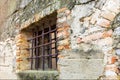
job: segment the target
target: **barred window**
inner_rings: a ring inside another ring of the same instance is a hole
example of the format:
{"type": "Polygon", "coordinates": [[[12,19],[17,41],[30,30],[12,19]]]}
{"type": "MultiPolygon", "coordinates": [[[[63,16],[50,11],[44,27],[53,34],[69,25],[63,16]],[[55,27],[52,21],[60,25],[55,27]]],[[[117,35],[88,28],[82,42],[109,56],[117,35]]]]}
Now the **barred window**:
{"type": "Polygon", "coordinates": [[[52,69],[56,69],[57,65],[57,61],[58,57],[57,59],[58,54],[57,47],[57,39],[56,35],[57,33],[56,28],[57,30],[56,25],[53,26],[50,26],[46,28],[43,27],[40,31],[38,28],[37,28],[32,31],[32,38],[31,38],[27,41],[31,42],[31,44],[30,49],[29,47],[31,58],[30,56],[31,63],[31,67],[32,71],[34,69],[38,70],[39,69],[45,70],[52,69]]]}

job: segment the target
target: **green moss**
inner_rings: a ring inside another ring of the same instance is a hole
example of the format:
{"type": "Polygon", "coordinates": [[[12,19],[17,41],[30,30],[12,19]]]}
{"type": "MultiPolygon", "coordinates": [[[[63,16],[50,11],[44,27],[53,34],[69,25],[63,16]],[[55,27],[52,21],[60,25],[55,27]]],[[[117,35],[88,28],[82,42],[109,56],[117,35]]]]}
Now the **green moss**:
{"type": "Polygon", "coordinates": [[[67,7],[68,9],[72,9],[73,8],[75,4],[75,0],[59,0],[60,2],[60,7],[62,8],[63,7],[67,7]]]}
{"type": "Polygon", "coordinates": [[[56,71],[43,71],[37,70],[39,71],[33,70],[28,70],[30,71],[25,71],[17,73],[19,78],[21,79],[19,80],[58,80],[58,72],[56,71]]]}

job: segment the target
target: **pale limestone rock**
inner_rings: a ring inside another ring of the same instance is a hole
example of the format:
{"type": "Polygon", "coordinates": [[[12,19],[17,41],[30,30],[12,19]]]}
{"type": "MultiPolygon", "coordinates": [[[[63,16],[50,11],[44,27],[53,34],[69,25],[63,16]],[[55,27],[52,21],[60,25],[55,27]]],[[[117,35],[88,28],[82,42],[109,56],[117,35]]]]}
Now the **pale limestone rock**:
{"type": "Polygon", "coordinates": [[[117,55],[120,55],[120,49],[117,49],[116,52],[117,55]]]}
{"type": "Polygon", "coordinates": [[[118,27],[114,29],[114,33],[112,34],[120,36],[120,27],[118,25],[118,27]]]}
{"type": "Polygon", "coordinates": [[[105,72],[105,75],[108,76],[117,76],[117,74],[113,71],[109,71],[109,70],[105,72]]]}
{"type": "Polygon", "coordinates": [[[31,0],[21,0],[20,7],[21,8],[23,8],[29,4],[29,2],[33,1],[31,0]]]}

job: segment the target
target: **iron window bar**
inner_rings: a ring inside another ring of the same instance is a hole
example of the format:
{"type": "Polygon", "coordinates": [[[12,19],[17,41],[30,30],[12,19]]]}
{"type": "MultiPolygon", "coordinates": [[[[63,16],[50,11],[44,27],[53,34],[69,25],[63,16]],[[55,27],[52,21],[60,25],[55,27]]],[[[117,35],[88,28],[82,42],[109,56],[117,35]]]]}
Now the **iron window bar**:
{"type": "Polygon", "coordinates": [[[44,35],[48,34],[57,30],[57,28],[54,29],[50,31],[37,36],[35,36],[27,40],[29,41],[33,39],[41,37],[43,35],[44,35]]]}
{"type": "Polygon", "coordinates": [[[36,69],[36,70],[40,69],[45,70],[48,68],[49,69],[53,69],[53,67],[54,65],[56,69],[57,67],[57,58],[58,54],[57,45],[57,38],[56,33],[57,35],[57,30],[56,26],[50,26],[47,28],[45,28],[40,31],[38,30],[40,29],[36,29],[35,31],[35,29],[31,32],[33,32],[32,38],[28,39],[28,41],[32,43],[31,47],[27,50],[30,50],[31,54],[31,57],[27,58],[31,60],[31,69],[36,69]],[[55,60],[54,63],[53,65],[53,60],[55,60]],[[47,67],[46,69],[46,65],[47,63],[47,67]],[[52,35],[53,33],[54,35],[54,36],[52,35]],[[54,45],[54,47],[51,46],[54,45]],[[47,43],[46,41],[47,38],[47,43]],[[52,38],[53,37],[55,38],[52,38]]]}

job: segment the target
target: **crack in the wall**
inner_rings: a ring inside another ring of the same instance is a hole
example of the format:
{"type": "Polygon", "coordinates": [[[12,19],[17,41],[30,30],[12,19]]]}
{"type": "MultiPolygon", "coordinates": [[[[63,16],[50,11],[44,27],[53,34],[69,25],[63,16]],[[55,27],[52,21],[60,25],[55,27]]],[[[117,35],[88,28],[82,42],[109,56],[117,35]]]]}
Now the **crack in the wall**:
{"type": "Polygon", "coordinates": [[[84,0],[83,0],[83,2],[79,2],[81,1],[79,0],[80,1],[76,0],[75,1],[75,5],[81,5],[90,4],[88,3],[95,1],[99,1],[97,0],[85,0],[86,1],[85,3],[84,0]]]}

